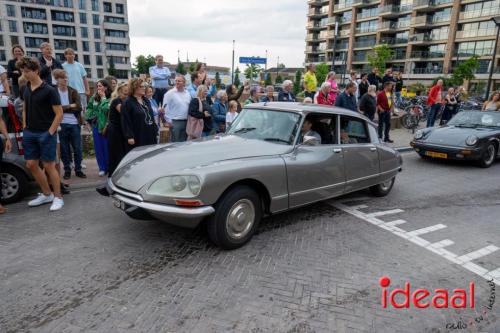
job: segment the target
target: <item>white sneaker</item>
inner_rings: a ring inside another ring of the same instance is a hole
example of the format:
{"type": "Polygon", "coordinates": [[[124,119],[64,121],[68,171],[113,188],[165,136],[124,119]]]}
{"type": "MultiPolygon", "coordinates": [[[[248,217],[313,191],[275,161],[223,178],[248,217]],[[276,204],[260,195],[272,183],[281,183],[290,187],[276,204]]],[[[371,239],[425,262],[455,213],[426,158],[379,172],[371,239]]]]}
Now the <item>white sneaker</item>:
{"type": "Polygon", "coordinates": [[[39,193],[37,198],[33,199],[34,200],[29,201],[28,206],[32,207],[36,207],[41,205],[53,202],[54,198],[54,196],[51,192],[51,194],[47,196],[42,193],[39,193]]]}
{"type": "Polygon", "coordinates": [[[99,171],[99,177],[103,177],[105,174],[105,172],[103,171],[99,171]]]}
{"type": "Polygon", "coordinates": [[[50,208],[50,211],[55,211],[59,210],[64,206],[64,202],[62,198],[55,197],[50,208]]]}
{"type": "Polygon", "coordinates": [[[82,163],[81,166],[82,169],[86,169],[88,167],[86,165],[82,163]]]}

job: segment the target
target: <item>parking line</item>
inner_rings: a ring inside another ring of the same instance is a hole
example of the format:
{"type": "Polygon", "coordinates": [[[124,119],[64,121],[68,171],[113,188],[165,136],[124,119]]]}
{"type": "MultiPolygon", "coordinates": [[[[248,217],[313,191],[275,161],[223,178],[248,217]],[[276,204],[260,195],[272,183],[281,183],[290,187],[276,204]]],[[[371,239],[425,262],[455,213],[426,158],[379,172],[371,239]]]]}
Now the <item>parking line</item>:
{"type": "Polygon", "coordinates": [[[440,224],[408,232],[396,226],[405,222],[404,220],[399,220],[388,222],[379,219],[376,217],[404,212],[402,209],[396,209],[372,213],[364,213],[355,208],[361,205],[349,206],[343,203],[357,201],[361,199],[351,199],[338,202],[329,202],[330,205],[349,214],[359,218],[382,229],[389,231],[393,234],[398,236],[426,249],[442,257],[451,262],[461,266],[471,272],[478,275],[483,278],[488,280],[492,280],[495,284],[500,286],[500,268],[490,272],[486,269],[476,264],[471,262],[473,260],[496,251],[500,249],[495,246],[491,245],[476,251],[460,256],[443,248],[455,243],[451,240],[447,239],[432,243],[418,236],[419,235],[446,228],[446,225],[440,224]]]}

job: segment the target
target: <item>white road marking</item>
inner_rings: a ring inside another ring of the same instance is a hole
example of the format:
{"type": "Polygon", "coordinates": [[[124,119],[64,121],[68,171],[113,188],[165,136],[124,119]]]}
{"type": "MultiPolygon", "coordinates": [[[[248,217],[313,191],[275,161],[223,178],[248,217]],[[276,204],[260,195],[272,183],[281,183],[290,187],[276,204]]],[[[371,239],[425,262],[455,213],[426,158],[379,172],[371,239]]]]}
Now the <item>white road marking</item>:
{"type": "Polygon", "coordinates": [[[364,205],[357,205],[349,206],[344,203],[353,202],[365,199],[361,198],[351,199],[353,198],[337,202],[330,203],[330,205],[336,208],[361,219],[369,223],[379,227],[426,249],[446,259],[451,262],[461,266],[471,272],[478,275],[483,278],[488,280],[492,280],[495,284],[500,286],[500,268],[490,271],[472,262],[471,261],[499,250],[499,248],[493,245],[488,246],[479,250],[460,256],[443,248],[455,243],[447,238],[436,243],[432,243],[418,236],[420,235],[446,228],[444,224],[439,224],[429,227],[408,232],[396,226],[407,222],[402,220],[387,222],[381,220],[376,217],[405,212],[402,209],[396,209],[371,213],[363,213],[357,209],[364,205]]]}

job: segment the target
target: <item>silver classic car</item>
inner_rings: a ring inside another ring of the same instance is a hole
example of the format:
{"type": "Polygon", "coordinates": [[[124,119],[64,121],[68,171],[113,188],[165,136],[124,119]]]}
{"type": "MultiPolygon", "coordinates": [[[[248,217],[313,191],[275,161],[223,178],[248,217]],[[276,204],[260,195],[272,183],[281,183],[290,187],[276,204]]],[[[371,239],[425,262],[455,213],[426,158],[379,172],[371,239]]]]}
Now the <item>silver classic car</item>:
{"type": "Polygon", "coordinates": [[[226,134],[180,143],[174,143],[137,148],[128,153],[108,182],[106,192],[114,198],[116,206],[132,218],[141,219],[157,219],[180,226],[192,228],[205,221],[210,239],[219,246],[226,249],[237,248],[249,241],[263,216],[279,213],[305,205],[367,188],[376,196],[385,196],[390,192],[397,174],[401,169],[402,159],[398,152],[379,141],[375,125],[359,113],[337,108],[295,103],[259,103],[246,106],[237,117],[226,134]]]}

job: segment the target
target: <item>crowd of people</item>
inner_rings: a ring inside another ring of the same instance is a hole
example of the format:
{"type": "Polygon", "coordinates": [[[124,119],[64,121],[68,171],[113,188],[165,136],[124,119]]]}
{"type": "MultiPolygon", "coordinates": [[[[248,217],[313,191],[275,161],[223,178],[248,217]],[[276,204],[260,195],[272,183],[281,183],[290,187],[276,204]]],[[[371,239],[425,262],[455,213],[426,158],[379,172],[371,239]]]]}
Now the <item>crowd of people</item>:
{"type": "MultiPolygon", "coordinates": [[[[225,132],[237,117],[242,108],[243,97],[248,96],[243,104],[278,101],[296,102],[292,81],[287,80],[283,82],[281,91],[276,95],[273,86],[262,87],[246,81],[240,88],[230,83],[225,89],[217,89],[215,80],[208,76],[205,64],[199,63],[190,77],[189,85],[184,75],[176,74],[173,86],[170,85],[172,74],[160,55],[155,56],[155,65],[149,69],[149,79],[135,78],[119,84],[117,79],[111,76],[99,80],[95,83],[92,96],[85,69],[76,59],[75,51],[69,48],[64,51],[65,63],[54,59],[52,46],[47,42],[40,45],[41,56],[37,59],[25,56],[25,50],[19,45],[15,45],[6,70],[0,65],[0,93],[14,96],[16,108],[22,116],[24,153],[27,167],[32,173],[41,190],[40,194],[28,203],[31,207],[51,203],[50,211],[60,210],[64,204],[62,195],[69,192],[65,182],[72,177],[72,171],[78,178],[86,178],[82,163],[82,127],[86,125],[92,133],[95,155],[101,177],[112,175],[125,155],[133,148],[158,143],[162,126],[168,129],[171,142],[181,142],[225,132]]],[[[314,65],[309,65],[303,79],[304,102],[335,106],[362,113],[372,120],[378,118],[378,136],[386,142],[393,142],[390,137],[391,116],[395,111],[395,105],[401,102],[401,94],[404,84],[401,73],[387,69],[382,78],[377,68],[368,73],[351,72],[343,90],[337,82],[334,72],[330,72],[319,86],[314,65]]],[[[439,80],[430,90],[427,102],[431,109],[427,125],[433,127],[438,111],[444,108],[441,123],[448,121],[456,112],[459,101],[453,87],[443,94],[443,81],[439,80]]],[[[0,143],[1,151],[9,152],[12,148],[5,124],[0,116],[0,131],[6,139],[5,143],[0,143]]],[[[496,111],[500,109],[500,94],[495,92],[482,109],[496,111]]],[[[0,205],[0,214],[5,213],[5,208],[0,205]]]]}

